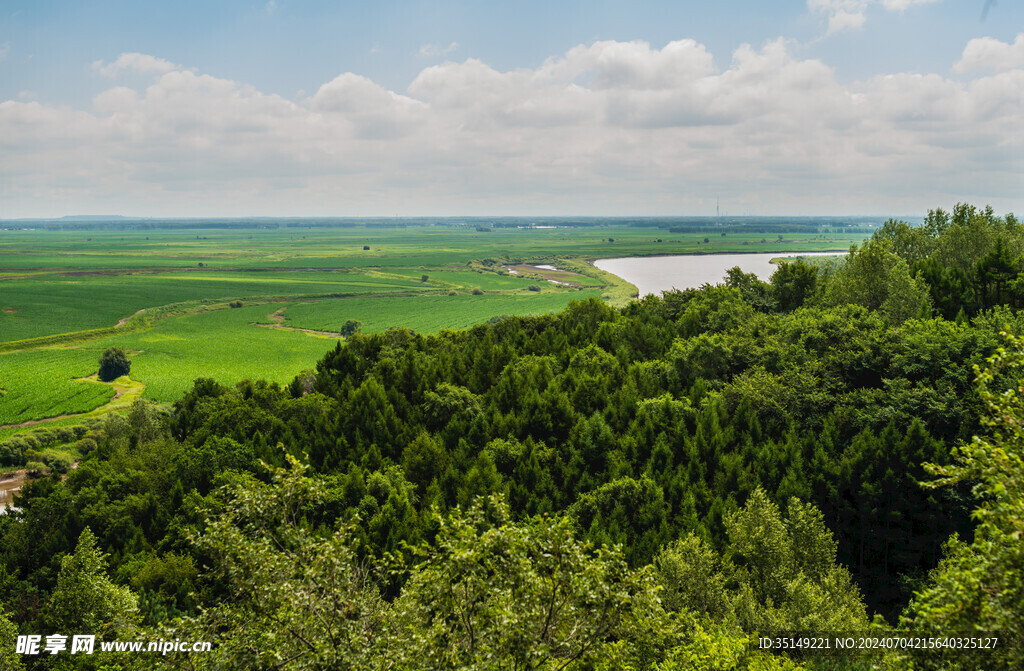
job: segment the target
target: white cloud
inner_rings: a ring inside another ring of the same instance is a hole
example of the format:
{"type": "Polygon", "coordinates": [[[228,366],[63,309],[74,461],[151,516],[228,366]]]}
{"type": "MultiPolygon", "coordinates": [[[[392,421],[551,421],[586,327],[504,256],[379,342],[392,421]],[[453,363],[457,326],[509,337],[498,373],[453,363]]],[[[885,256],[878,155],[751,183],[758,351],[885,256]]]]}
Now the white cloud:
{"type": "Polygon", "coordinates": [[[931,4],[940,0],[882,0],[881,4],[887,9],[891,11],[904,11],[910,7],[916,5],[931,4]]]}
{"type": "MultiPolygon", "coordinates": [[[[699,212],[710,193],[744,201],[744,209],[764,213],[863,212],[910,214],[967,198],[1007,209],[1020,202],[1024,149],[1020,119],[1024,117],[1024,68],[953,79],[937,74],[894,73],[853,84],[840,83],[827,63],[795,56],[788,41],[738,47],[727,64],[719,66],[701,43],[681,39],[658,49],[645,42],[604,41],[575,47],[535,68],[502,71],[474,58],[424,68],[404,92],[393,91],[366,77],[346,72],[323,84],[311,97],[291,100],[233,81],[184,70],[167,70],[142,90],[118,85],[99,93],[84,111],[27,100],[0,103],[0,171],[5,175],[2,216],[38,213],[39,203],[74,202],[72,210],[205,215],[220,214],[644,213],[699,212]]],[[[966,58],[980,49],[969,45],[962,61],[990,66],[1001,58],[966,58]]]]}
{"type": "Polygon", "coordinates": [[[311,110],[327,115],[344,118],[360,138],[394,138],[411,132],[425,119],[426,105],[420,101],[392,92],[364,77],[350,73],[344,73],[322,86],[311,99],[311,110]]]}
{"type": "Polygon", "coordinates": [[[149,55],[135,52],[126,52],[119,55],[118,59],[106,65],[101,59],[92,63],[92,67],[103,76],[113,78],[125,71],[131,71],[143,74],[158,74],[168,72],[179,68],[169,61],[149,55]]]}
{"type": "Polygon", "coordinates": [[[912,6],[932,3],[940,0],[807,0],[807,6],[810,11],[824,14],[828,19],[827,36],[843,31],[860,29],[866,21],[866,11],[872,6],[879,6],[889,11],[903,12],[912,6]]]}
{"type": "Polygon", "coordinates": [[[992,70],[998,72],[1024,68],[1024,33],[1020,33],[1011,45],[989,37],[978,38],[970,40],[963,51],[961,59],[954,66],[955,71],[963,73],[973,70],[992,70]]]}
{"type": "Polygon", "coordinates": [[[846,30],[853,30],[860,29],[863,25],[866,19],[863,11],[849,12],[842,9],[830,14],[827,33],[832,34],[846,30]]]}
{"type": "Polygon", "coordinates": [[[445,46],[434,44],[426,44],[420,47],[419,52],[419,56],[424,57],[443,57],[457,50],[459,46],[458,43],[453,41],[449,45],[445,46]]]}

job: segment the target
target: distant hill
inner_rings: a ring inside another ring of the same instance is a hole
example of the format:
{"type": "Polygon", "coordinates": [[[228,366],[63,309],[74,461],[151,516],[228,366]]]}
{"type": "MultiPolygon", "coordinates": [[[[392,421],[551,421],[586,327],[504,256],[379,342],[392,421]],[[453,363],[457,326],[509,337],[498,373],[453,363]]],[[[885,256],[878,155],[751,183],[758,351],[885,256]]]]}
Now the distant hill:
{"type": "Polygon", "coordinates": [[[60,221],[71,221],[92,222],[122,220],[124,220],[128,218],[121,215],[68,215],[59,218],[60,221]]]}

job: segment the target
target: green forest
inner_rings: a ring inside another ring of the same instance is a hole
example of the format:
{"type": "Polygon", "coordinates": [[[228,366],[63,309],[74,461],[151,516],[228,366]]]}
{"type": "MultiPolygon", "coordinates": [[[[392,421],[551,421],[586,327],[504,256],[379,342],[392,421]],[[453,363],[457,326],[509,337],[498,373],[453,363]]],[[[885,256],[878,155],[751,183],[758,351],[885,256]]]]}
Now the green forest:
{"type": "Polygon", "coordinates": [[[592,297],[551,315],[498,317],[475,327],[426,335],[402,328],[350,336],[286,385],[248,379],[232,387],[201,378],[169,409],[138,399],[127,413],[0,443],[2,463],[21,466],[40,458],[46,441],[70,443],[83,458],[25,486],[0,524],[0,641],[19,635],[95,634],[98,640],[211,641],[207,652],[26,655],[0,649],[3,669],[651,669],[1024,669],[1024,340],[1024,223],[965,204],[930,212],[921,226],[889,220],[839,264],[783,262],[768,282],[733,268],[721,284],[645,297],[618,309],[592,297]],[[764,648],[763,639],[917,636],[925,645],[856,651],[764,648]]]}

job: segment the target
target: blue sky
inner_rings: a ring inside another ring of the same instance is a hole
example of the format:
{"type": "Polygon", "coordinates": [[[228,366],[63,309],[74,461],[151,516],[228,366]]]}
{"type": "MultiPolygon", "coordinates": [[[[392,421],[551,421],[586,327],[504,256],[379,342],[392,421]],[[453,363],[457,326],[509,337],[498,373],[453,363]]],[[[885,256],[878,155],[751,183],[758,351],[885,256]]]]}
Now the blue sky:
{"type": "Polygon", "coordinates": [[[967,200],[1021,213],[1024,188],[1024,10],[1019,2],[928,0],[811,0],[788,2],[303,2],[297,0],[154,3],[9,1],[0,8],[0,217],[109,213],[149,216],[472,214],[708,214],[718,197],[735,214],[922,214],[925,209],[967,200]]]}

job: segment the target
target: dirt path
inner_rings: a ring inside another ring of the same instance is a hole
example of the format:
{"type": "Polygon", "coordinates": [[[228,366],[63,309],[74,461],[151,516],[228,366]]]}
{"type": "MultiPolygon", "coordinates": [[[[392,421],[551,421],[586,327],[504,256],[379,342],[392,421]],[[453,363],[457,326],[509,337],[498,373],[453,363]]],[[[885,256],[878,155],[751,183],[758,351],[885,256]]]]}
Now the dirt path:
{"type": "Polygon", "coordinates": [[[306,333],[312,336],[337,338],[342,336],[337,332],[323,331],[293,327],[284,326],[285,316],[282,314],[287,307],[276,310],[266,316],[274,322],[273,324],[255,323],[251,324],[258,327],[306,333]]]}
{"type": "Polygon", "coordinates": [[[557,269],[558,268],[544,268],[537,266],[526,264],[519,264],[507,266],[505,268],[514,274],[524,276],[538,276],[550,282],[575,287],[582,286],[581,279],[585,279],[585,276],[573,271],[557,269]]]}
{"type": "Polygon", "coordinates": [[[145,311],[146,307],[135,312],[134,314],[127,317],[123,318],[117,322],[116,326],[121,326],[128,322],[131,318],[145,311]]]}
{"type": "MultiPolygon", "coordinates": [[[[110,383],[100,383],[110,385],[115,391],[115,395],[106,403],[91,410],[81,413],[67,413],[56,416],[33,420],[14,424],[0,425],[0,429],[25,428],[53,422],[64,419],[93,417],[105,414],[115,409],[127,407],[136,399],[140,397],[145,389],[145,383],[129,380],[124,383],[115,381],[110,383]]],[[[76,380],[98,382],[96,374],[85,378],[76,378],[76,380]]]]}

